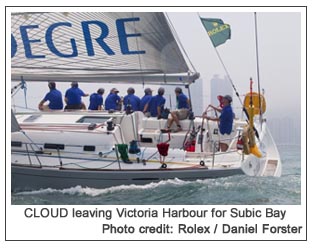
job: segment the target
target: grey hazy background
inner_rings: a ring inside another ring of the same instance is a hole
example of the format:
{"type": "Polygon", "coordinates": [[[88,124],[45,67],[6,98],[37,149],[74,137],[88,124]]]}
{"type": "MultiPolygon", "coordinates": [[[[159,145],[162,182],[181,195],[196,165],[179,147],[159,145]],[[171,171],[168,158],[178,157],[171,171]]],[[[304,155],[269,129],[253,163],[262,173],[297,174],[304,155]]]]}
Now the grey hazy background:
{"type": "MultiPolygon", "coordinates": [[[[267,106],[266,114],[273,134],[278,143],[300,143],[301,93],[301,88],[305,83],[301,82],[301,55],[301,34],[301,12],[257,12],[258,30],[260,80],[261,86],[265,91],[267,106]]],[[[210,83],[216,74],[223,79],[226,74],[218,58],[210,39],[200,21],[199,16],[210,18],[220,18],[231,27],[231,39],[217,48],[239,93],[242,95],[249,91],[249,78],[253,77],[255,90],[257,90],[255,25],[253,12],[199,12],[188,12],[175,13],[169,12],[168,15],[188,55],[196,69],[201,75],[201,79],[194,84],[202,84],[199,89],[194,87],[203,96],[200,104],[203,109],[211,102],[211,94],[210,83]]],[[[27,95],[28,99],[28,107],[36,109],[39,102],[48,90],[47,83],[34,83],[28,85],[27,95]]],[[[106,85],[100,84],[90,85],[81,83],[80,87],[86,92],[91,94],[101,87],[106,89],[104,97],[108,94],[109,89],[114,86],[110,84],[106,85]]],[[[24,106],[23,92],[21,90],[12,101],[14,105],[24,106]]],[[[58,87],[64,94],[70,83],[58,83],[58,87]]],[[[136,93],[139,97],[143,95],[143,85],[136,85],[136,93]]],[[[121,95],[125,95],[128,86],[119,86],[121,95]]],[[[173,100],[173,89],[169,88],[167,92],[167,101],[171,96],[173,100]]],[[[239,105],[238,99],[234,97],[234,107],[239,105]]],[[[88,97],[83,99],[88,105],[88,97]]],[[[156,90],[157,86],[151,86],[156,90]]],[[[196,100],[196,94],[192,97],[196,100]]]]}
{"type": "MultiPolygon", "coordinates": [[[[301,64],[301,60],[305,60],[305,55],[301,53],[301,12],[257,12],[258,42],[260,81],[261,86],[264,90],[267,103],[267,110],[266,115],[273,134],[278,143],[291,143],[300,144],[301,112],[301,97],[301,89],[306,83],[301,80],[301,68],[306,66],[301,64]]],[[[201,74],[203,80],[204,108],[211,102],[210,97],[210,82],[214,75],[224,78],[226,74],[218,58],[214,48],[200,21],[199,16],[210,18],[220,18],[231,27],[231,39],[216,48],[219,53],[240,95],[244,94],[249,91],[249,78],[252,77],[254,82],[254,89],[257,90],[257,74],[254,12],[201,12],[199,13],[169,13],[170,18],[174,24],[176,30],[195,67],[201,74]]],[[[234,106],[239,104],[238,99],[234,97],[234,106]]]]}
{"type": "MultiPolygon", "coordinates": [[[[254,13],[241,13],[170,13],[169,15],[193,63],[203,78],[207,104],[209,101],[209,82],[216,73],[222,77],[226,74],[217,56],[209,38],[199,20],[198,14],[202,17],[216,18],[220,18],[226,23],[231,25],[232,38],[224,44],[217,47],[220,55],[229,72],[232,79],[239,93],[243,94],[249,91],[249,78],[252,77],[254,81],[254,87],[257,87],[255,36],[254,13]]],[[[267,98],[268,110],[268,114],[275,116],[281,116],[286,114],[294,116],[300,115],[301,90],[301,13],[283,13],[273,12],[271,13],[257,13],[258,27],[259,60],[260,72],[260,79],[261,87],[265,89],[265,95],[267,98]]]]}

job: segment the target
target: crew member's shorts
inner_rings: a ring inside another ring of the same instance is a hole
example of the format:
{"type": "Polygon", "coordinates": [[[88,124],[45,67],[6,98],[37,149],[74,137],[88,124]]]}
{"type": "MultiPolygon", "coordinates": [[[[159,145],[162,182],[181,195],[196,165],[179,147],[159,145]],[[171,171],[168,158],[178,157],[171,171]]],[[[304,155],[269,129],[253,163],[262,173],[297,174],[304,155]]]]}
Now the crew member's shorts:
{"type": "Polygon", "coordinates": [[[231,137],[234,137],[230,134],[225,134],[227,133],[223,134],[220,133],[220,143],[222,143],[229,144],[233,138],[231,137]]]}
{"type": "Polygon", "coordinates": [[[68,104],[65,106],[65,110],[68,110],[66,109],[71,110],[78,110],[82,109],[82,104],[68,104]]]}
{"type": "Polygon", "coordinates": [[[189,110],[187,109],[180,109],[176,110],[176,113],[179,120],[183,120],[187,118],[188,118],[189,112],[189,110]]]}

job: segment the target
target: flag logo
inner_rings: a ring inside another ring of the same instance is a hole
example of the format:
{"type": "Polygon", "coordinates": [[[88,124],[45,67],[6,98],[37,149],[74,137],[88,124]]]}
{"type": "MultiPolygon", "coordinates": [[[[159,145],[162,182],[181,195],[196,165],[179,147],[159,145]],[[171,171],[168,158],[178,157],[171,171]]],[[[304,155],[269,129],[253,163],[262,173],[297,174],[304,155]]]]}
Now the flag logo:
{"type": "Polygon", "coordinates": [[[205,18],[201,18],[201,20],[214,46],[215,47],[216,47],[226,42],[226,40],[230,39],[231,37],[231,32],[230,25],[224,23],[221,19],[205,18]]]}

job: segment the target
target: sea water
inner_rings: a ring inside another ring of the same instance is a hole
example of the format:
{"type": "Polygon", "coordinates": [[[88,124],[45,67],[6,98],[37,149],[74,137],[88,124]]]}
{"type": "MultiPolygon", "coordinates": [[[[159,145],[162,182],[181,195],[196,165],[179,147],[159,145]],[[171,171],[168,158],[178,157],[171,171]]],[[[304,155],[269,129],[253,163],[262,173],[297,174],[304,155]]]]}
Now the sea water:
{"type": "Polygon", "coordinates": [[[243,175],[239,175],[222,178],[192,181],[183,181],[178,179],[163,181],[156,183],[152,183],[142,186],[133,185],[112,187],[104,189],[84,188],[78,186],[66,189],[57,190],[55,189],[45,189],[27,192],[11,193],[11,203],[15,205],[30,205],[34,204],[41,205],[134,205],[239,205],[284,205],[301,204],[301,168],[307,168],[301,164],[301,145],[277,145],[281,156],[283,168],[281,177],[251,177],[243,175]]]}

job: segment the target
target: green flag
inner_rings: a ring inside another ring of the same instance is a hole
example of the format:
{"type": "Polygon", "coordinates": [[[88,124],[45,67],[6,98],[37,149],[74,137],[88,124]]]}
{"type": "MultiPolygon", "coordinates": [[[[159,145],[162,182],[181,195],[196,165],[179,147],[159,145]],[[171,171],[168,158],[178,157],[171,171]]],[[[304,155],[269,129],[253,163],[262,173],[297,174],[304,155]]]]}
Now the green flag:
{"type": "Polygon", "coordinates": [[[226,40],[231,38],[231,34],[230,25],[224,23],[221,19],[207,18],[201,18],[201,20],[212,42],[214,46],[215,47],[216,47],[226,42],[226,40]]]}

